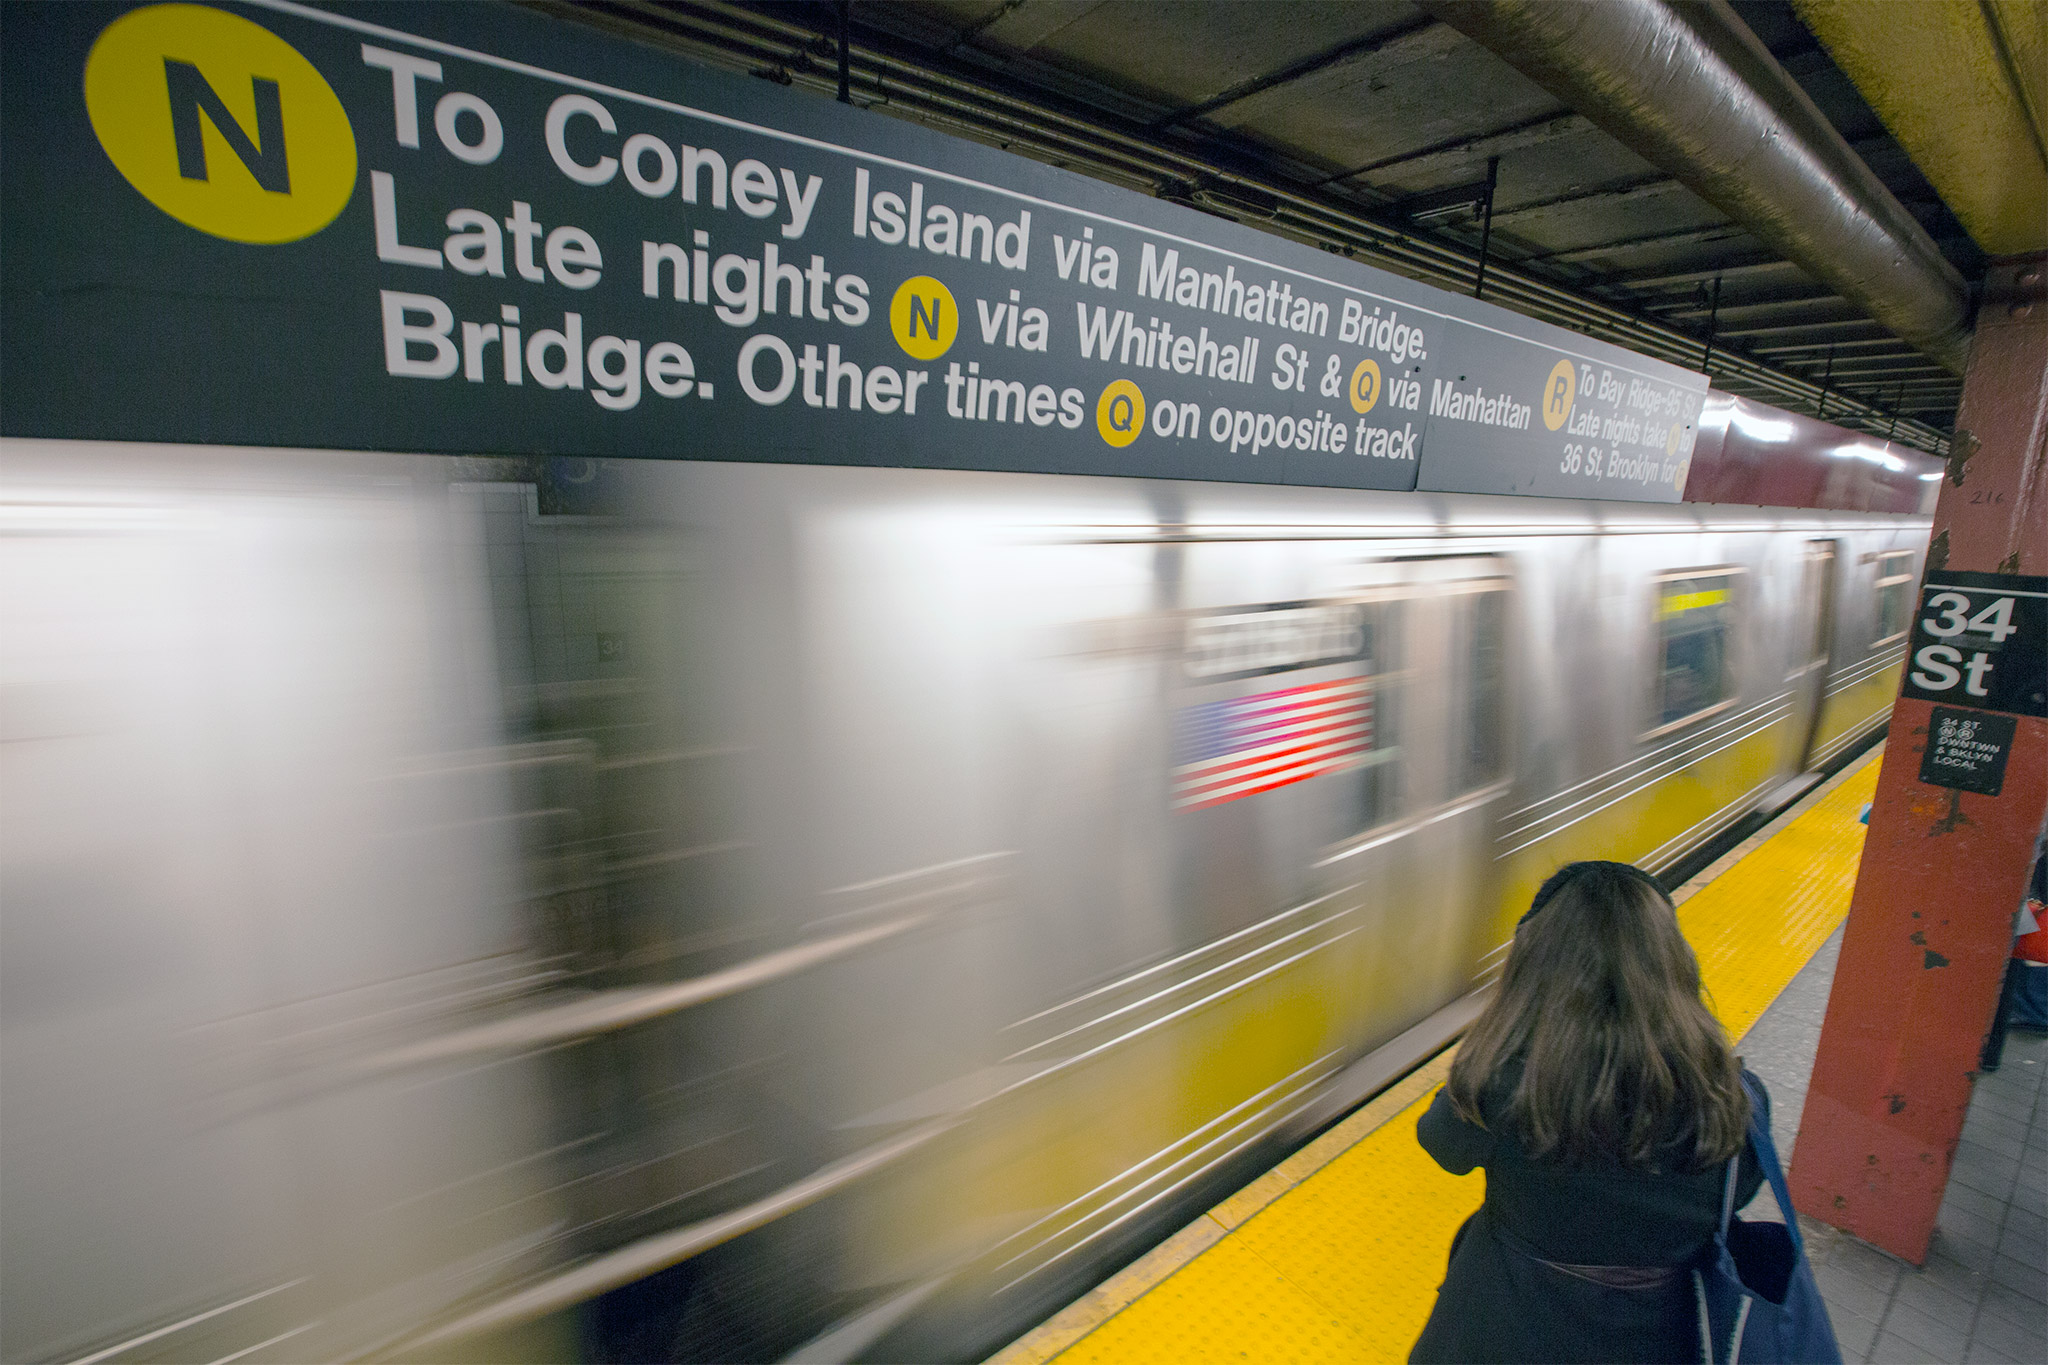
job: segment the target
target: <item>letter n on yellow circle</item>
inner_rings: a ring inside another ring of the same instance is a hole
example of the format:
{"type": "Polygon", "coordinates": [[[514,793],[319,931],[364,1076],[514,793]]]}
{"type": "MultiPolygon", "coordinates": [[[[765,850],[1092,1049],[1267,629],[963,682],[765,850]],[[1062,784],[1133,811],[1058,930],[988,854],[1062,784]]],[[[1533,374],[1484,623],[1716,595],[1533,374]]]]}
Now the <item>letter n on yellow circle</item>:
{"type": "Polygon", "coordinates": [[[891,301],[889,317],[892,332],[902,351],[916,359],[930,361],[941,357],[950,349],[959,331],[959,313],[952,294],[942,282],[927,274],[907,279],[896,291],[891,301]]]}
{"type": "Polygon", "coordinates": [[[299,52],[267,29],[244,18],[201,5],[163,4],[131,11],[102,30],[87,59],[83,81],[87,112],[103,150],[130,184],[159,209],[189,227],[232,241],[267,245],[295,241],[319,232],[339,215],[352,196],[357,174],[357,148],[346,112],[328,82],[299,52]]]}
{"type": "Polygon", "coordinates": [[[1554,366],[1546,380],[1540,404],[1544,422],[1547,429],[1555,431],[1563,426],[1572,409],[1576,385],[1576,368],[1570,359],[1561,359],[1554,366]]]}
{"type": "Polygon", "coordinates": [[[1096,406],[1096,423],[1102,439],[1113,447],[1124,447],[1136,440],[1143,430],[1146,413],[1146,400],[1141,390],[1130,380],[1115,380],[1104,389],[1096,406]]]}
{"type": "Polygon", "coordinates": [[[1359,362],[1352,372],[1348,389],[1350,403],[1355,412],[1361,415],[1370,412],[1376,403],[1381,391],[1382,377],[1380,369],[1376,362],[1368,358],[1359,362]]]}

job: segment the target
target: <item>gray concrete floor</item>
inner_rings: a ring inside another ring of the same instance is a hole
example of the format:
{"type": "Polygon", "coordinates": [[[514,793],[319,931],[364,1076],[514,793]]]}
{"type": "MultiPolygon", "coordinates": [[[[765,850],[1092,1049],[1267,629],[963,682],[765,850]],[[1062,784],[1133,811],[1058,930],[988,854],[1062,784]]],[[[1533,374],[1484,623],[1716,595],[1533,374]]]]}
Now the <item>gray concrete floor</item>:
{"type": "MultiPolygon", "coordinates": [[[[1899,1365],[1914,1363],[2048,1365],[2048,1089],[2048,1036],[2015,1030],[2009,1034],[2000,1071],[1978,1078],[1927,1263],[1918,1268],[1804,1216],[1800,1221],[1805,1244],[1846,1361],[1899,1365]]],[[[1771,1091],[1773,1139],[1789,1165],[1842,936],[1839,929],[1744,1038],[1738,1050],[1771,1091]]],[[[1758,1197],[1765,1217],[1772,1203],[1767,1191],[1758,1197]]]]}

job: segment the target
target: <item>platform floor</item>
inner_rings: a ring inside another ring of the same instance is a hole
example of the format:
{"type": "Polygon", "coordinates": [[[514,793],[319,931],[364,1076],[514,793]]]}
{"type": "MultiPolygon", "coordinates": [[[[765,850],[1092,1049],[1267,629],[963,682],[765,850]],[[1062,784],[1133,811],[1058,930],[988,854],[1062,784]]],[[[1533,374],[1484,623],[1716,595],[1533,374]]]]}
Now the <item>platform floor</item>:
{"type": "MultiPolygon", "coordinates": [[[[1283,1362],[1404,1360],[1430,1311],[1452,1234],[1483,1197],[1483,1175],[1452,1177],[1423,1154],[1413,1126],[1450,1069],[1447,1051],[998,1355],[989,1365],[1135,1365],[1139,1362],[1283,1362]]],[[[2048,1243],[2044,1243],[2044,1171],[2048,1171],[2048,1042],[2015,1032],[2002,1071],[1979,1082],[1929,1264],[1920,1270],[1804,1219],[1818,1277],[1848,1361],[2048,1361],[2048,1243]]],[[[1678,892],[1680,921],[1698,953],[1711,1001],[1746,1059],[1772,1090],[1774,1137],[1790,1157],[1863,839],[1859,816],[1875,785],[1879,749],[1837,776],[1678,892]]]]}
{"type": "MultiPolygon", "coordinates": [[[[1800,1219],[1810,1257],[1846,1361],[2039,1365],[2048,1361],[2048,1141],[2048,1036],[2016,1031],[2009,1034],[2000,1071],[1978,1079],[1927,1262],[1915,1268],[1813,1219],[1800,1219]]],[[[1742,1042],[1741,1052],[1773,1090],[1773,1138],[1784,1154],[1792,1150],[1841,937],[1838,930],[1742,1042]]]]}

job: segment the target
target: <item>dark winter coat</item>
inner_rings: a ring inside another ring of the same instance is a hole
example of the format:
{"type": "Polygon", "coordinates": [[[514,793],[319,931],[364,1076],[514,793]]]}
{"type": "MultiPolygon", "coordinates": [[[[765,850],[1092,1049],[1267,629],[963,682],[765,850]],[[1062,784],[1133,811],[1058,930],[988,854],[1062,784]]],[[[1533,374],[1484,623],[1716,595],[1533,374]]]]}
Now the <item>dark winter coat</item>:
{"type": "MultiPolygon", "coordinates": [[[[1418,1126],[1418,1138],[1434,1160],[1455,1175],[1486,1168],[1485,1204],[1456,1233],[1435,1308],[1410,1356],[1414,1362],[1683,1362],[1697,1359],[1699,1340],[1689,1268],[1712,1238],[1719,1218],[1726,1164],[1699,1171],[1646,1172],[1612,1164],[1571,1167],[1530,1159],[1516,1139],[1458,1117],[1441,1090],[1418,1126]]],[[[1746,1145],[1738,1174],[1737,1209],[1754,1195],[1763,1177],[1746,1145]]]]}

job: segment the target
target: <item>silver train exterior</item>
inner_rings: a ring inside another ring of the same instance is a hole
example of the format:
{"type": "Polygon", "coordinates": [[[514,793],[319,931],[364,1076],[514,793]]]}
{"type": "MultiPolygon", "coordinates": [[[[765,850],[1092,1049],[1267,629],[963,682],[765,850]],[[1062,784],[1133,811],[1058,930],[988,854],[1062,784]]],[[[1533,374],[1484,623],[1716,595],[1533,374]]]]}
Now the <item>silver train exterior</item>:
{"type": "Polygon", "coordinates": [[[1666,869],[1883,724],[1928,531],[1925,517],[745,464],[621,465],[11,441],[0,478],[0,677],[5,689],[0,1144],[5,1358],[94,1361],[597,1355],[689,1359],[953,1356],[996,1344],[1269,1156],[1442,1044],[1469,1016],[1535,883],[1564,861],[1597,854],[1666,869]]]}

